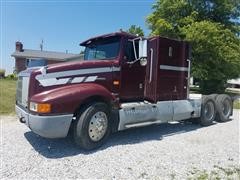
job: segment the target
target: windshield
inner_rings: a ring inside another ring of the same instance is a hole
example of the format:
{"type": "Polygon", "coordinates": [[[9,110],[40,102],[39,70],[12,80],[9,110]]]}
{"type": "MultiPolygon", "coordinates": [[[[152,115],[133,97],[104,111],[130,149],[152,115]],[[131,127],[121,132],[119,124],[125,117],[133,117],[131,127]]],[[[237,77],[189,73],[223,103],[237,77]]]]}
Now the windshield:
{"type": "Polygon", "coordinates": [[[84,60],[100,60],[113,59],[117,57],[119,52],[120,37],[114,37],[114,38],[102,40],[97,40],[99,41],[92,42],[86,46],[84,56],[84,60]]]}

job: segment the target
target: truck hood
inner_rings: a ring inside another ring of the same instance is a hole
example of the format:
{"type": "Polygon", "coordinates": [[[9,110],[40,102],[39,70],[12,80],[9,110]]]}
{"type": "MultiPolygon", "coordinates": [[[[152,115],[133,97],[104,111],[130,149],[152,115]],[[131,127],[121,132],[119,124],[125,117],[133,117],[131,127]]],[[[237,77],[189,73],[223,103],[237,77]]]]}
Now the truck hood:
{"type": "Polygon", "coordinates": [[[89,61],[84,61],[72,62],[62,63],[51,65],[47,67],[44,67],[34,73],[35,75],[36,73],[35,79],[44,87],[58,85],[68,84],[69,82],[74,83],[88,82],[92,82],[96,80],[97,79],[99,74],[103,74],[108,73],[115,71],[120,71],[119,67],[115,65],[113,60],[87,60],[89,61]]]}
{"type": "Polygon", "coordinates": [[[82,60],[84,61],[80,61],[70,62],[60,63],[49,65],[47,67],[47,73],[59,72],[63,71],[76,70],[92,68],[107,67],[113,66],[112,65],[113,60],[85,60],[87,61],[82,60]]]}
{"type": "Polygon", "coordinates": [[[38,67],[34,67],[28,68],[23,71],[19,72],[18,76],[20,77],[23,76],[27,77],[31,75],[30,74],[34,71],[39,70],[44,66],[40,66],[38,67]]]}

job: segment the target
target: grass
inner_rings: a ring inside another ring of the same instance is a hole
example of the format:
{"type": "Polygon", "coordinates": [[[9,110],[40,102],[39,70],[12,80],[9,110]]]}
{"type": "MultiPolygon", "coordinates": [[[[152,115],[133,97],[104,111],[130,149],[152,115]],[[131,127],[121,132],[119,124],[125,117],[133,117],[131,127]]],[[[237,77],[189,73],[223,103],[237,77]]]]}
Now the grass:
{"type": "Polygon", "coordinates": [[[234,101],[233,108],[236,109],[240,109],[240,100],[236,101],[238,100],[234,101]]]}
{"type": "Polygon", "coordinates": [[[15,80],[1,79],[0,80],[0,114],[7,114],[5,115],[14,114],[15,112],[15,104],[16,86],[16,82],[15,80]]]}
{"type": "Polygon", "coordinates": [[[207,180],[212,179],[216,180],[225,179],[240,179],[240,168],[238,167],[233,167],[235,166],[229,167],[223,167],[225,168],[218,166],[214,166],[214,170],[210,171],[211,172],[204,170],[198,170],[194,168],[192,171],[190,171],[188,178],[190,180],[207,180]]]}

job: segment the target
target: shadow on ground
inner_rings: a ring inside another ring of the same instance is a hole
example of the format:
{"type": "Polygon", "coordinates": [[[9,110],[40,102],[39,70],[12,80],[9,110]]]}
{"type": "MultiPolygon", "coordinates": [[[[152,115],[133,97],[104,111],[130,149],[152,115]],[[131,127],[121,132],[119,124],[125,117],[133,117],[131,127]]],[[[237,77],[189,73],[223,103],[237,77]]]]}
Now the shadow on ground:
{"type": "Polygon", "coordinates": [[[170,124],[166,124],[154,125],[140,128],[132,129],[127,130],[115,133],[111,135],[106,143],[100,148],[96,150],[87,152],[77,147],[73,142],[71,136],[63,139],[49,139],[43,138],[37,135],[30,131],[25,133],[24,135],[29,142],[37,152],[44,156],[48,158],[59,158],[77,155],[80,154],[89,154],[96,153],[110,147],[121,145],[134,144],[140,143],[146,141],[159,141],[168,136],[171,136],[196,130],[202,126],[188,123],[178,123],[170,124]]]}

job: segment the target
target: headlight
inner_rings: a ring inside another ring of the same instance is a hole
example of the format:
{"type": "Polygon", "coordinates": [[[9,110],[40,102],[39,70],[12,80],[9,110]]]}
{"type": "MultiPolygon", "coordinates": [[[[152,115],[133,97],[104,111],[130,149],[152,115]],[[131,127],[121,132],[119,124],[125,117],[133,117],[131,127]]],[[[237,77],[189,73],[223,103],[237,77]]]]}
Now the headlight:
{"type": "Polygon", "coordinates": [[[30,102],[30,110],[35,112],[42,113],[47,113],[51,112],[51,104],[45,103],[40,103],[30,102]]]}

